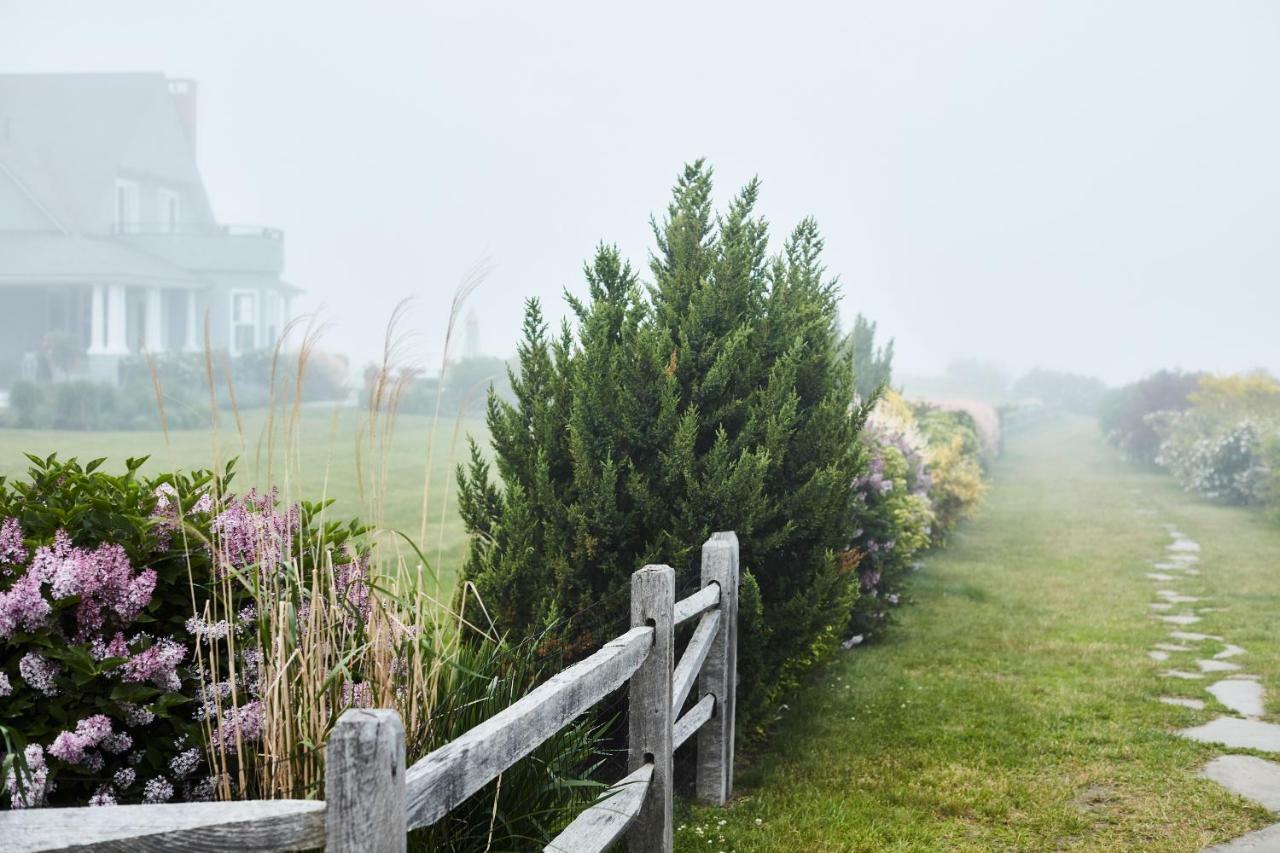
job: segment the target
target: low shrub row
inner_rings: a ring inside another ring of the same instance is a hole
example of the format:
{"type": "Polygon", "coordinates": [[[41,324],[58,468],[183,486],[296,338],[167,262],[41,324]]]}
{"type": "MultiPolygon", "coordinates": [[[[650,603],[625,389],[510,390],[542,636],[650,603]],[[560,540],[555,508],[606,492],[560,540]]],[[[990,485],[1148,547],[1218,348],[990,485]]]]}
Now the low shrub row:
{"type": "Polygon", "coordinates": [[[240,354],[233,358],[215,357],[207,361],[204,354],[164,354],[153,358],[131,357],[120,364],[118,383],[80,379],[36,383],[24,380],[14,383],[10,391],[9,404],[0,419],[0,426],[29,429],[100,430],[154,430],[162,423],[169,429],[185,429],[209,426],[212,406],[248,410],[271,405],[274,387],[276,401],[338,400],[346,396],[347,361],[340,357],[312,350],[301,360],[296,353],[275,353],[265,350],[240,354]],[[297,382],[298,364],[303,364],[301,386],[297,382]]]}

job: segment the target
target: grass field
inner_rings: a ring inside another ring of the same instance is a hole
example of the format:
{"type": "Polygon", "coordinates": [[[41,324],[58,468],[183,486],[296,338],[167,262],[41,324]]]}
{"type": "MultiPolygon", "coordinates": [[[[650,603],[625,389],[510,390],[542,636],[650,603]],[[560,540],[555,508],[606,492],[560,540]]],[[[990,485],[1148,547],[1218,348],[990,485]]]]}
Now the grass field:
{"type": "MultiPolygon", "coordinates": [[[[287,500],[334,498],[333,512],[338,518],[357,516],[384,529],[402,531],[417,540],[420,535],[428,441],[433,429],[431,417],[402,415],[384,452],[373,453],[361,431],[367,417],[365,410],[324,407],[303,410],[295,440],[277,439],[271,465],[267,463],[266,417],[263,412],[246,412],[243,417],[243,439],[232,416],[223,414],[220,429],[161,432],[77,432],[0,430],[0,476],[20,476],[28,465],[24,451],[43,456],[56,451],[61,458],[108,458],[107,468],[121,470],[127,457],[150,456],[142,472],[154,474],[173,469],[209,468],[238,456],[236,490],[276,483],[287,500]],[[386,475],[376,477],[370,457],[377,459],[386,475]]],[[[456,511],[453,469],[459,457],[465,455],[465,436],[468,432],[482,440],[487,433],[482,418],[456,422],[444,419],[435,430],[435,446],[428,486],[426,552],[447,588],[456,574],[466,541],[456,511]]]]}
{"type": "Polygon", "coordinates": [[[736,800],[729,809],[680,809],[676,847],[687,850],[879,851],[884,850],[1103,850],[1194,851],[1274,821],[1265,811],[1196,776],[1200,766],[1223,750],[1174,737],[1172,730],[1206,721],[1219,710],[1200,682],[1171,682],[1145,652],[1170,629],[1149,616],[1154,584],[1144,576],[1169,540],[1159,522],[1172,522],[1202,544],[1202,574],[1178,587],[1231,609],[1206,615],[1192,630],[1226,634],[1249,651],[1238,660],[1274,694],[1280,686],[1280,634],[1274,629],[1280,600],[1280,526],[1252,511],[1210,505],[1179,491],[1168,477],[1127,466],[1100,442],[1093,422],[1071,419],[1010,437],[983,514],[961,530],[950,547],[927,558],[898,626],[879,642],[844,654],[792,702],[775,740],[739,770],[736,800]],[[1203,697],[1210,707],[1200,712],[1162,704],[1156,698],[1168,694],[1203,697]]]}

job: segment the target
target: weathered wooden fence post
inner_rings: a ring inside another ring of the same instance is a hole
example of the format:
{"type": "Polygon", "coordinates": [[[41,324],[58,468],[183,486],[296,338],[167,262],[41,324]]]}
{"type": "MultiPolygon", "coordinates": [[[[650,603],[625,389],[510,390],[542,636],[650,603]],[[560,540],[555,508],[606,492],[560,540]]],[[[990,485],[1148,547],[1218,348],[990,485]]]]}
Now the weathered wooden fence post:
{"type": "Polygon", "coordinates": [[[396,711],[349,709],[341,716],[331,733],[326,749],[326,774],[325,783],[327,851],[331,853],[404,853],[406,845],[405,740],[402,722],[396,711]]]}
{"type": "Polygon", "coordinates": [[[643,663],[631,678],[629,694],[629,771],[634,772],[646,763],[653,763],[653,773],[644,805],[628,833],[628,847],[631,853],[670,853],[673,848],[672,676],[674,647],[674,611],[675,595],[674,572],[670,566],[650,565],[632,574],[631,627],[648,625],[654,628],[653,646],[643,663]]]}
{"type": "Polygon", "coordinates": [[[700,695],[712,694],[715,698],[714,715],[698,731],[696,792],[699,799],[710,804],[724,805],[732,794],[737,670],[736,663],[738,616],[739,543],[735,532],[714,533],[702,548],[702,581],[704,586],[713,582],[719,584],[721,617],[717,633],[702,669],[698,687],[700,695]]]}

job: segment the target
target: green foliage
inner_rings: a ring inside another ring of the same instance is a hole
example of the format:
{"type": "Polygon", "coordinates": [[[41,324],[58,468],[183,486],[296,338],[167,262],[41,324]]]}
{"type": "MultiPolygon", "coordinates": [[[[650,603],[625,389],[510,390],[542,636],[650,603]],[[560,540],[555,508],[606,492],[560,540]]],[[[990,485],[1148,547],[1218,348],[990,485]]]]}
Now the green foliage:
{"type": "MultiPolygon", "coordinates": [[[[604,759],[601,747],[605,725],[581,718],[553,736],[435,824],[409,834],[410,851],[457,851],[541,849],[605,787],[589,779],[604,759]]],[[[536,638],[510,645],[484,640],[468,644],[453,644],[432,657],[445,662],[435,704],[430,710],[429,736],[416,753],[408,756],[409,763],[455,739],[515,702],[550,674],[538,654],[536,638]]]]}
{"type": "Polygon", "coordinates": [[[867,320],[862,314],[857,314],[854,327],[848,338],[848,345],[852,360],[858,398],[864,401],[872,401],[882,388],[888,387],[892,377],[892,364],[894,345],[892,338],[885,346],[879,348],[875,346],[876,323],[867,320]]]}
{"type": "Polygon", "coordinates": [[[697,586],[699,545],[715,530],[737,530],[742,546],[744,622],[740,635],[740,706],[746,726],[757,723],[814,658],[814,643],[828,649],[846,621],[857,588],[835,557],[858,522],[851,484],[865,465],[865,448],[856,440],[865,414],[854,406],[852,367],[838,340],[836,288],[821,266],[822,240],[810,219],[799,224],[776,257],[767,255],[767,226],[754,212],[759,184],[750,182],[719,217],[711,213],[711,171],[700,162],[684,169],[664,218],[653,223],[652,285],[644,289],[615,249],[603,245],[585,269],[586,297],[567,297],[576,323],[550,335],[537,303],[530,303],[511,381],[514,403],[490,394],[488,418],[500,487],[491,482],[490,465],[474,445],[470,464],[459,472],[461,514],[474,539],[465,569],[501,630],[518,636],[549,631],[547,645],[575,658],[617,634],[626,625],[630,574],[645,563],[662,562],[675,566],[681,591],[697,586]]]}

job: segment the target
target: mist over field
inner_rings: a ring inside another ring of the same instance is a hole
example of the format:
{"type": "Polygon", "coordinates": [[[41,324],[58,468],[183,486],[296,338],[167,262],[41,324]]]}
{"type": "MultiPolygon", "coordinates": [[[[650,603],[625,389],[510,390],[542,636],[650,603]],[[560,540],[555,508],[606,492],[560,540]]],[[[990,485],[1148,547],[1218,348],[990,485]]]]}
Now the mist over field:
{"type": "Polygon", "coordinates": [[[1222,371],[1280,367],[1271,324],[1279,309],[1280,98],[1279,7],[1262,2],[730,4],[420,4],[69,2],[6,0],[0,7],[0,72],[157,72],[198,82],[198,163],[219,221],[277,227],[285,233],[285,280],[301,288],[293,313],[323,310],[327,347],[350,355],[356,369],[379,355],[385,323],[398,299],[413,296],[418,359],[438,364],[450,297],[467,270],[486,260],[492,270],[474,299],[482,352],[510,357],[525,297],[540,296],[552,318],[564,313],[561,291],[583,292],[582,266],[600,241],[615,243],[648,278],[649,215],[661,213],[682,163],[703,156],[714,166],[721,200],[757,174],[763,181],[761,209],[781,233],[811,213],[824,231],[828,269],[842,281],[846,324],[860,311],[896,342],[901,375],[936,374],[956,358],[978,359],[1016,376],[1035,366],[1087,373],[1117,384],[1166,365],[1222,371]]]}

